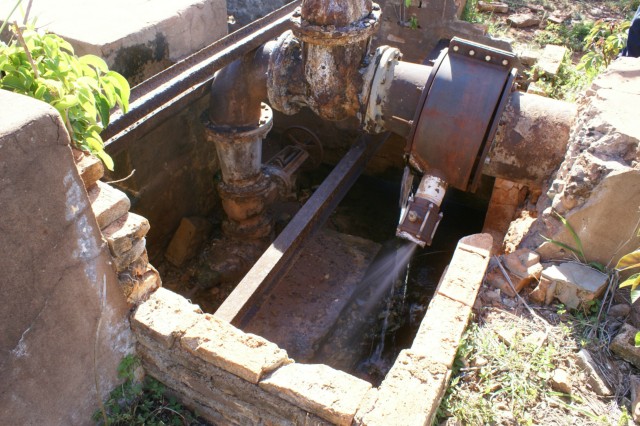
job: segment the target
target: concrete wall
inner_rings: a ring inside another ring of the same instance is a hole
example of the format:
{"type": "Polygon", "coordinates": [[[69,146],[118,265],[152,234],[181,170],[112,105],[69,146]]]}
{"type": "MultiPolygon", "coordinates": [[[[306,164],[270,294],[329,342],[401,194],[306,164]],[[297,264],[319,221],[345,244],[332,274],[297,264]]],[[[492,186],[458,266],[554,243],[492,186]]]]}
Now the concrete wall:
{"type": "Polygon", "coordinates": [[[90,417],[98,407],[98,398],[104,399],[117,382],[116,368],[123,356],[132,351],[132,338],[127,317],[128,308],[118,284],[107,246],[102,238],[86,192],[72,158],[68,135],[58,114],[52,107],[27,97],[0,90],[0,189],[0,343],[0,425],[47,424],[91,424],[90,417]]]}
{"type": "Polygon", "coordinates": [[[227,10],[229,15],[234,17],[233,18],[234,23],[230,24],[230,32],[240,28],[261,17],[281,7],[290,2],[290,0],[227,0],[227,10]]]}
{"type": "MultiPolygon", "coordinates": [[[[177,0],[169,1],[129,0],[111,0],[107,2],[99,0],[34,1],[29,17],[36,20],[37,25],[64,38],[72,44],[78,55],[93,54],[104,58],[111,68],[123,74],[132,84],[136,84],[225,35],[227,31],[227,19],[226,2],[222,0],[177,0]]],[[[6,18],[16,2],[3,2],[0,6],[0,17],[6,18]]],[[[23,21],[18,11],[13,18],[23,21]]]]}

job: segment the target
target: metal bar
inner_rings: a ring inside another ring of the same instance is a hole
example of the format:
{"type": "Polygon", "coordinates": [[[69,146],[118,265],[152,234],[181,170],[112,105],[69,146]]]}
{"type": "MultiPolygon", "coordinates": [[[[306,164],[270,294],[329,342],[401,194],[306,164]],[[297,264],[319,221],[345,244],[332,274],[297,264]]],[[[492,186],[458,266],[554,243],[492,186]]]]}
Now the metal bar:
{"type": "Polygon", "coordinates": [[[219,319],[230,322],[239,327],[244,327],[255,313],[263,298],[287,272],[296,259],[302,248],[312,235],[326,220],[362,172],[370,159],[391,133],[372,136],[366,134],[362,135],[294,217],[214,314],[219,319]]]}
{"type": "Polygon", "coordinates": [[[111,122],[102,134],[108,152],[113,155],[125,148],[126,144],[144,135],[183,108],[199,99],[206,94],[216,71],[248,53],[292,27],[290,16],[301,1],[294,1],[262,18],[219,40],[152,77],[134,88],[131,95],[129,111],[125,114],[117,112],[113,115],[111,122]]]}

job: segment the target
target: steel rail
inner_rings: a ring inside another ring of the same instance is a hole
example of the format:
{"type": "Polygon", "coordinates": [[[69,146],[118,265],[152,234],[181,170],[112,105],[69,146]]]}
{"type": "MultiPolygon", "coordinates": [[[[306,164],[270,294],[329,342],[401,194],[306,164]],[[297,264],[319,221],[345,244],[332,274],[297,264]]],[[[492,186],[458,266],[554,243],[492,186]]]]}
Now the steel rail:
{"type": "Polygon", "coordinates": [[[390,133],[375,135],[363,134],[336,166],[314,193],[254,265],[214,314],[218,318],[243,328],[255,314],[264,296],[279,282],[296,260],[302,248],[312,235],[326,220],[360,175],[371,158],[388,137],[390,133]]]}
{"type": "Polygon", "coordinates": [[[291,16],[293,12],[301,3],[297,0],[226,36],[150,78],[132,89],[129,110],[125,114],[115,112],[110,123],[102,134],[107,152],[113,155],[124,149],[130,143],[152,130],[172,115],[196,101],[206,94],[216,71],[248,53],[292,27],[291,16]]]}

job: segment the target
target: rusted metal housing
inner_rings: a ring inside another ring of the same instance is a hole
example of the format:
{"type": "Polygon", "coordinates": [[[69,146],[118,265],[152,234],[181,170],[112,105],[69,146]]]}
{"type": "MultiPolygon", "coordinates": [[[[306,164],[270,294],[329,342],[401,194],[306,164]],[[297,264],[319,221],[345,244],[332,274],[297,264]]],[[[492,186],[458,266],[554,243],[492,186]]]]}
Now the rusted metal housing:
{"type": "Polygon", "coordinates": [[[512,65],[514,56],[510,53],[491,48],[454,37],[447,52],[437,61],[423,91],[423,104],[416,113],[408,144],[409,161],[412,167],[423,173],[435,173],[442,177],[449,185],[462,190],[468,190],[481,162],[485,146],[492,140],[495,127],[505,105],[513,83],[512,65]]]}

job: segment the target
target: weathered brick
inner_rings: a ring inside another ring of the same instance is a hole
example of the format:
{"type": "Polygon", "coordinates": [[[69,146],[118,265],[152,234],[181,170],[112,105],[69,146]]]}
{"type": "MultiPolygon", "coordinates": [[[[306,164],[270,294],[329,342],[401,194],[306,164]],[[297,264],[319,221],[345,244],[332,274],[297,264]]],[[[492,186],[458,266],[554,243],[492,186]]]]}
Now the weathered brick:
{"type": "Polygon", "coordinates": [[[124,193],[98,180],[95,185],[88,190],[89,199],[100,229],[104,229],[116,220],[127,213],[130,207],[130,201],[124,193]]]}
{"type": "Polygon", "coordinates": [[[449,378],[449,370],[443,365],[435,362],[427,356],[415,353],[410,350],[403,350],[377,391],[369,393],[356,414],[353,425],[379,426],[398,425],[407,426],[431,424],[445,391],[447,382],[449,378]]]}
{"type": "Polygon", "coordinates": [[[104,167],[102,161],[96,157],[73,149],[75,163],[85,188],[91,188],[97,181],[103,177],[104,173],[104,167]]]}
{"type": "Polygon", "coordinates": [[[193,257],[196,253],[199,247],[206,238],[211,228],[211,224],[205,219],[197,217],[183,218],[170,243],[165,253],[165,257],[173,264],[179,268],[185,261],[193,257]]]}
{"type": "Polygon", "coordinates": [[[629,324],[624,323],[619,332],[610,344],[610,350],[625,360],[629,362],[638,368],[640,368],[640,348],[635,346],[635,337],[638,332],[639,331],[629,324]]]}
{"type": "Polygon", "coordinates": [[[143,237],[148,233],[150,226],[147,219],[139,215],[129,212],[115,221],[103,230],[103,234],[108,242],[111,252],[113,256],[118,256],[131,249],[135,241],[143,237]]]}
{"type": "Polygon", "coordinates": [[[461,339],[468,323],[472,308],[448,297],[436,294],[430,303],[427,311],[410,349],[415,353],[424,354],[451,369],[461,339]]]}
{"type": "Polygon", "coordinates": [[[191,353],[214,365],[238,376],[252,383],[257,384],[263,376],[281,366],[294,362],[288,356],[286,351],[261,337],[243,332],[233,326],[210,315],[204,315],[181,337],[181,346],[191,353]]]}
{"type": "Polygon", "coordinates": [[[280,368],[259,383],[260,387],[316,415],[337,425],[350,425],[357,409],[367,392],[371,388],[371,384],[348,374],[324,365],[289,364],[280,368]]]}
{"type": "Polygon", "coordinates": [[[128,303],[133,306],[136,306],[149,298],[151,294],[161,286],[161,279],[157,270],[152,265],[147,265],[147,270],[139,279],[129,280],[124,283],[120,282],[123,287],[123,291],[128,303]]]}
{"type": "Polygon", "coordinates": [[[198,306],[192,304],[183,297],[173,292],[160,287],[149,299],[138,307],[131,320],[131,326],[140,343],[150,346],[157,346],[165,348],[171,348],[177,338],[181,335],[201,318],[203,317],[202,312],[198,306]]]}
{"type": "Polygon", "coordinates": [[[464,238],[459,241],[458,245],[445,275],[435,292],[441,294],[468,306],[472,307],[474,303],[485,273],[489,260],[489,256],[492,244],[492,237],[488,234],[476,234],[464,238]]]}
{"type": "Polygon", "coordinates": [[[114,257],[114,264],[117,272],[119,273],[125,270],[135,261],[143,255],[146,249],[146,238],[141,238],[134,241],[131,249],[119,255],[114,257]]]}

